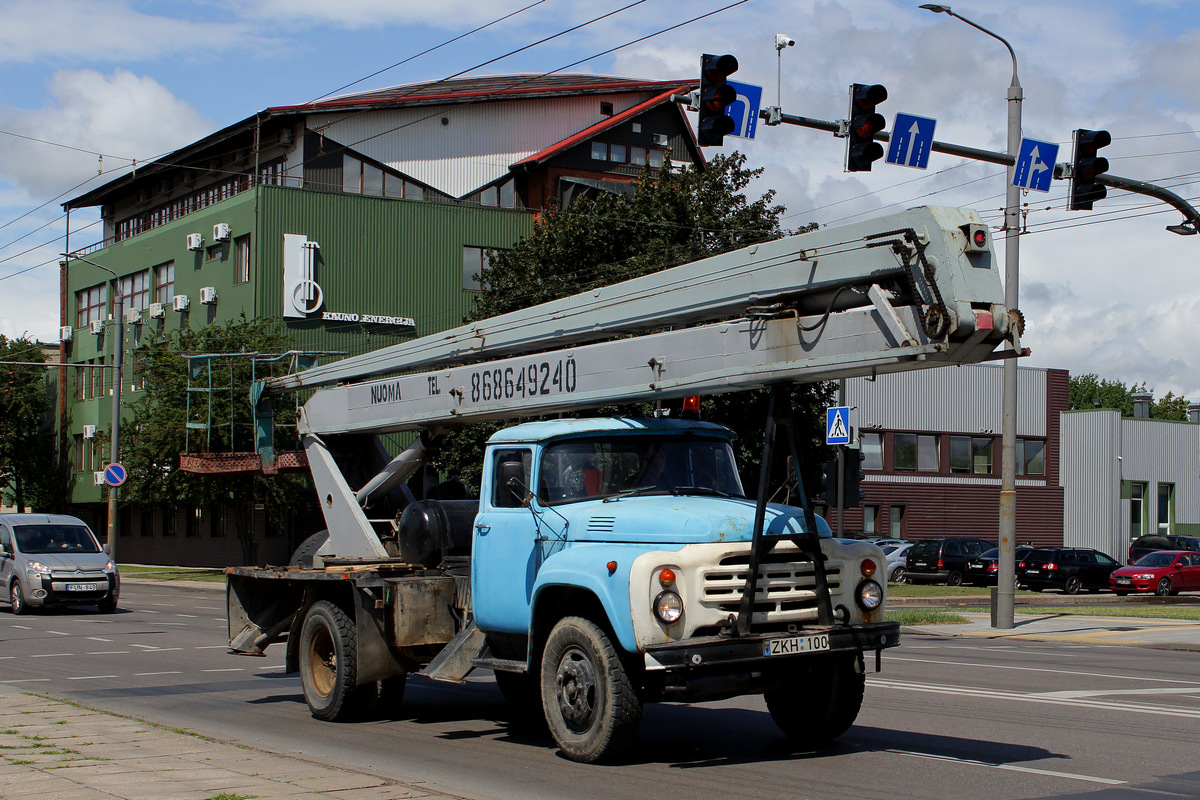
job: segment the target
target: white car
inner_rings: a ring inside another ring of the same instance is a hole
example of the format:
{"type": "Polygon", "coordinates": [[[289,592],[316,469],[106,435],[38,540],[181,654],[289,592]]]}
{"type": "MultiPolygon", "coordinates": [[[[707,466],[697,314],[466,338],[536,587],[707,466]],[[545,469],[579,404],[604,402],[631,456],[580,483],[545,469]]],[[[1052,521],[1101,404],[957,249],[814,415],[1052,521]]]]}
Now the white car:
{"type": "Polygon", "coordinates": [[[886,557],[885,567],[888,583],[905,583],[905,570],[907,553],[914,544],[911,543],[884,546],[883,551],[886,557]]]}

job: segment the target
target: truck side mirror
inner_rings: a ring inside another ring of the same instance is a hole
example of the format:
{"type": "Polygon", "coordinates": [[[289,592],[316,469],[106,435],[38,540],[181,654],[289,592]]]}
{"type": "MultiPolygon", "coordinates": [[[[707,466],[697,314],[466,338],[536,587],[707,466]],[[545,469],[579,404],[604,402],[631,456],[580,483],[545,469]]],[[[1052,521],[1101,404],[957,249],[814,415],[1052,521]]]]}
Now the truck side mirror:
{"type": "Polygon", "coordinates": [[[499,464],[496,497],[496,506],[506,508],[516,508],[522,506],[524,469],[521,461],[504,461],[499,464]]]}

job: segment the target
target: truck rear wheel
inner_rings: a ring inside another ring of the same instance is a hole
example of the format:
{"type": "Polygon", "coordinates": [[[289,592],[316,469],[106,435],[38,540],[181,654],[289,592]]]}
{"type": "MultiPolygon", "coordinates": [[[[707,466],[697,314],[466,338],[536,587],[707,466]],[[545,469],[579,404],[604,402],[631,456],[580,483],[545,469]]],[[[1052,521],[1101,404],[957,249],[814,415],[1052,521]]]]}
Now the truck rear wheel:
{"type": "Polygon", "coordinates": [[[301,631],[299,663],[304,696],[314,718],[329,721],[339,721],[351,718],[361,710],[366,689],[374,690],[375,686],[357,687],[357,641],[354,623],[340,608],[328,601],[318,601],[308,611],[301,631]]]}
{"type": "Polygon", "coordinates": [[[852,726],[860,710],[864,694],[865,675],[855,671],[855,656],[814,659],[807,671],[792,675],[781,685],[765,693],[764,698],[773,720],[784,733],[802,746],[813,748],[823,746],[844,733],[852,726]]]}
{"type": "Polygon", "coordinates": [[[574,761],[593,763],[614,757],[630,746],[636,738],[642,711],[641,701],[627,671],[610,639],[598,625],[581,617],[567,617],[556,623],[547,640],[541,664],[541,698],[549,731],[565,756],[574,761]]]}

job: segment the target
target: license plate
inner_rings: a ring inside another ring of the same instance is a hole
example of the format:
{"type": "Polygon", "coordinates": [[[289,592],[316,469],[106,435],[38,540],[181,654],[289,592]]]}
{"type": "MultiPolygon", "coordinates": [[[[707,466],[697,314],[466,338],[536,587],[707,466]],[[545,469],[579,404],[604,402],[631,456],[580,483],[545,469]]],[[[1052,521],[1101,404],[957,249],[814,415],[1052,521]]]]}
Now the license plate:
{"type": "Polygon", "coordinates": [[[1115,579],[1117,584],[1128,584],[1132,581],[1128,578],[1124,577],[1119,577],[1115,579]]]}
{"type": "Polygon", "coordinates": [[[1028,569],[1026,574],[1031,575],[1037,575],[1041,572],[1037,569],[1028,569]]]}
{"type": "Polygon", "coordinates": [[[94,583],[86,583],[82,584],[67,584],[66,589],[70,592],[93,592],[99,590],[99,585],[94,583]]]}
{"type": "Polygon", "coordinates": [[[970,569],[983,569],[983,564],[979,562],[972,563],[968,565],[970,569]]]}
{"type": "Polygon", "coordinates": [[[763,652],[764,656],[790,655],[803,653],[829,650],[829,637],[826,633],[809,636],[801,636],[766,640],[763,644],[763,652]]]}

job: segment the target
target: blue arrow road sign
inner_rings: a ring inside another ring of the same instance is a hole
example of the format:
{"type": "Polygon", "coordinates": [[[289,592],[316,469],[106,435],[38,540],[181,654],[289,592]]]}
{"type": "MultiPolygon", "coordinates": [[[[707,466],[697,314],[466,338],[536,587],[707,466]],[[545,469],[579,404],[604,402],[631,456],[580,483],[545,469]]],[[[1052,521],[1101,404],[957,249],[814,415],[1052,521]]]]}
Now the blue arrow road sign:
{"type": "Polygon", "coordinates": [[[761,104],[763,87],[731,81],[727,81],[728,85],[734,88],[737,93],[737,99],[726,108],[726,113],[733,118],[735,125],[734,131],[726,135],[749,139],[755,139],[756,126],[761,104]]]}
{"type": "Polygon", "coordinates": [[[104,480],[110,486],[117,487],[123,484],[128,476],[124,466],[116,462],[105,467],[104,472],[104,480]]]}
{"type": "Polygon", "coordinates": [[[827,445],[841,445],[850,444],[849,407],[827,407],[826,441],[827,445]]]}
{"type": "Polygon", "coordinates": [[[1054,143],[1027,139],[1022,139],[1012,184],[1017,187],[1044,192],[1049,192],[1059,146],[1054,143]]]}
{"type": "Polygon", "coordinates": [[[926,170],[933,141],[936,119],[897,112],[886,159],[887,163],[926,170]]]}

